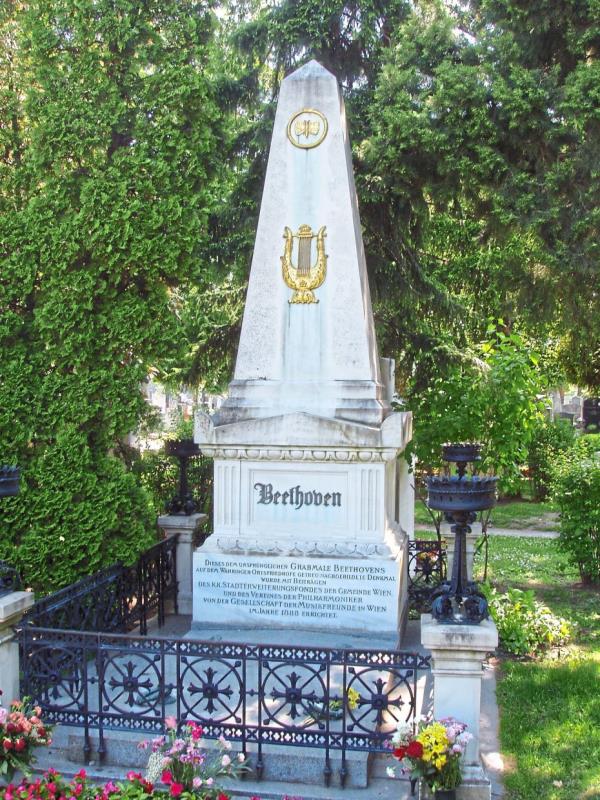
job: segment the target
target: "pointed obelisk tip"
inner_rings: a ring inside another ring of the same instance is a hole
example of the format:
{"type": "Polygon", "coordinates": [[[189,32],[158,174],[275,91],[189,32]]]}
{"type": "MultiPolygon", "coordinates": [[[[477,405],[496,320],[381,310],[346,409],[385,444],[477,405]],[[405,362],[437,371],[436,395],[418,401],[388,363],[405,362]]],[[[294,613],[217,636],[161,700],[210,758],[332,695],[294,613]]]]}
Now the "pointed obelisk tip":
{"type": "Polygon", "coordinates": [[[315,59],[312,59],[289,75],[283,80],[288,81],[303,81],[313,79],[326,79],[331,80],[332,78],[337,81],[334,75],[315,59]]]}

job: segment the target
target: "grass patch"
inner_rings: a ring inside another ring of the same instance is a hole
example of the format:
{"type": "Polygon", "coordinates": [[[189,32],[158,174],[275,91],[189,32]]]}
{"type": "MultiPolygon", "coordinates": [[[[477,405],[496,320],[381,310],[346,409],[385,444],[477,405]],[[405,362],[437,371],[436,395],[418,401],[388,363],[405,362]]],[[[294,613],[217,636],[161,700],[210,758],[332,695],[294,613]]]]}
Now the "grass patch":
{"type": "Polygon", "coordinates": [[[600,798],[600,666],[600,656],[556,662],[528,663],[504,662],[497,693],[501,716],[501,747],[504,756],[515,763],[515,770],[505,775],[504,781],[508,800],[591,800],[600,798]]]}
{"type": "MultiPolygon", "coordinates": [[[[489,538],[488,559],[488,580],[503,590],[509,586],[516,586],[528,588],[551,584],[557,586],[571,585],[578,580],[578,570],[568,562],[567,556],[559,551],[556,540],[527,537],[514,538],[510,537],[492,536],[489,538]]],[[[475,580],[483,580],[483,554],[481,550],[476,557],[474,567],[475,580]]]]}
{"type": "MultiPolygon", "coordinates": [[[[600,591],[577,586],[578,574],[559,550],[555,540],[524,539],[504,539],[497,537],[490,542],[490,574],[495,584],[503,588],[509,586],[534,587],[537,598],[555,613],[568,619],[574,626],[574,642],[560,653],[551,653],[539,661],[505,660],[501,665],[497,693],[501,717],[500,735],[502,753],[506,762],[514,766],[503,775],[508,800],[600,800],[600,591]]],[[[480,559],[475,568],[481,570],[480,559]]]]}
{"type": "MultiPolygon", "coordinates": [[[[558,530],[558,521],[557,514],[551,503],[537,503],[530,501],[522,500],[518,501],[502,502],[493,509],[490,519],[492,525],[498,528],[549,530],[558,530]]],[[[417,499],[415,503],[415,523],[422,525],[432,525],[431,515],[422,501],[417,499]]]]}

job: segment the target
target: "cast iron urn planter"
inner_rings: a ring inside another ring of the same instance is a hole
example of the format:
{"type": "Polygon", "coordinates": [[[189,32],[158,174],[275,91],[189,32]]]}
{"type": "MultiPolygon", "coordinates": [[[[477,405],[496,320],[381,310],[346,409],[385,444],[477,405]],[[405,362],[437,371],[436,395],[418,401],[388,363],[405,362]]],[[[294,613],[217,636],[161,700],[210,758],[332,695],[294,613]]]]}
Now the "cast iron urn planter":
{"type": "Polygon", "coordinates": [[[467,581],[466,560],[466,534],[471,531],[470,524],[476,519],[476,512],[494,507],[496,500],[496,478],[466,474],[467,464],[480,459],[480,446],[473,443],[452,443],[443,446],[444,460],[457,464],[458,475],[435,476],[427,478],[428,496],[427,505],[434,510],[442,511],[453,524],[451,529],[455,536],[454,560],[451,579],[441,584],[434,592],[432,598],[432,616],[440,622],[451,624],[478,624],[489,616],[487,601],[475,582],[467,581]]]}
{"type": "Polygon", "coordinates": [[[19,492],[19,487],[20,471],[18,466],[0,466],[0,497],[16,496],[19,492]]]}
{"type": "Polygon", "coordinates": [[[178,492],[167,505],[167,511],[171,514],[191,515],[199,511],[199,505],[189,490],[187,472],[189,459],[200,455],[200,450],[197,444],[191,439],[184,439],[180,440],[170,440],[165,443],[165,454],[176,457],[179,461],[179,487],[178,492]]]}

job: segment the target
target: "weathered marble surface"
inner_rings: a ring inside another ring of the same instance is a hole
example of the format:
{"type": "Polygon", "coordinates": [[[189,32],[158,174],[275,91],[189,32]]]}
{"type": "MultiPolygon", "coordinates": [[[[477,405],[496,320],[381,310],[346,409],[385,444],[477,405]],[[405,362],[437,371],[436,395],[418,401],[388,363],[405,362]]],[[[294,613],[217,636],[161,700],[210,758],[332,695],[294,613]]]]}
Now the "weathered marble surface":
{"type": "Polygon", "coordinates": [[[219,415],[221,423],[272,415],[274,407],[281,412],[303,411],[326,417],[335,417],[371,424],[380,424],[389,408],[378,358],[344,105],[335,76],[313,60],[283,80],[278,101],[235,371],[228,397],[219,415]],[[314,292],[319,302],[305,306],[289,303],[292,293],[282,278],[281,259],[284,249],[284,228],[289,227],[294,233],[305,223],[315,231],[326,226],[327,273],[323,285],[314,292]],[[328,133],[320,145],[310,149],[295,148],[286,134],[290,118],[304,107],[318,110],[328,119],[328,133]]]}
{"type": "Polygon", "coordinates": [[[216,415],[197,414],[194,437],[204,454],[215,458],[213,533],[194,555],[194,624],[265,626],[388,634],[400,631],[406,618],[406,577],[407,537],[413,526],[413,491],[406,463],[398,459],[413,435],[411,414],[393,412],[394,362],[378,356],[343,103],[335,77],[313,61],[283,80],[275,122],[235,372],[227,400],[216,415]],[[313,291],[318,303],[293,304],[294,291],[283,279],[284,229],[297,232],[305,224],[315,232],[326,227],[327,272],[323,283],[313,291]],[[288,124],[301,109],[313,109],[328,120],[327,135],[316,148],[296,147],[288,137],[288,124]],[[385,592],[378,595],[377,575],[385,579],[385,592]],[[354,595],[344,595],[344,587],[353,588],[354,595]]]}

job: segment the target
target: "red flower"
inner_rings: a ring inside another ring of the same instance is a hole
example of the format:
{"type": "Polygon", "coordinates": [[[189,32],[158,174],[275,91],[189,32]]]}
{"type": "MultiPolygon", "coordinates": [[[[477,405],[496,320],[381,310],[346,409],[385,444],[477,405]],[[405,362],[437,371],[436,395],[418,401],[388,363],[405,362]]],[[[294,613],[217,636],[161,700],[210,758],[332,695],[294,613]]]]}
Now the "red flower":
{"type": "Polygon", "coordinates": [[[129,781],[141,780],[142,776],[141,777],[141,773],[133,771],[129,771],[126,776],[129,781]]]}
{"type": "Polygon", "coordinates": [[[162,772],[161,780],[162,782],[168,785],[172,783],[173,781],[173,777],[171,772],[167,770],[166,770],[162,772]]]}
{"type": "Polygon", "coordinates": [[[146,793],[150,794],[153,792],[153,788],[154,788],[153,784],[148,781],[142,779],[141,783],[142,787],[146,793]]]}
{"type": "Polygon", "coordinates": [[[13,744],[12,740],[8,738],[4,738],[3,741],[3,746],[4,750],[9,750],[13,749],[13,744]]]}
{"type": "Polygon", "coordinates": [[[400,760],[404,759],[406,755],[406,750],[408,749],[404,746],[400,746],[402,747],[395,748],[393,752],[394,757],[395,757],[400,760]]]}
{"type": "Polygon", "coordinates": [[[223,793],[219,793],[217,797],[217,800],[231,800],[230,796],[223,793]]]}
{"type": "Polygon", "coordinates": [[[14,745],[16,751],[18,752],[22,752],[26,747],[26,741],[23,737],[19,737],[21,738],[17,739],[14,745]]]}
{"type": "Polygon", "coordinates": [[[423,754],[423,747],[421,743],[413,739],[408,745],[406,749],[406,755],[410,758],[420,758],[423,754]]]}
{"type": "Polygon", "coordinates": [[[173,797],[177,797],[183,793],[184,789],[184,785],[181,783],[172,782],[170,786],[170,795],[173,797]]]}

